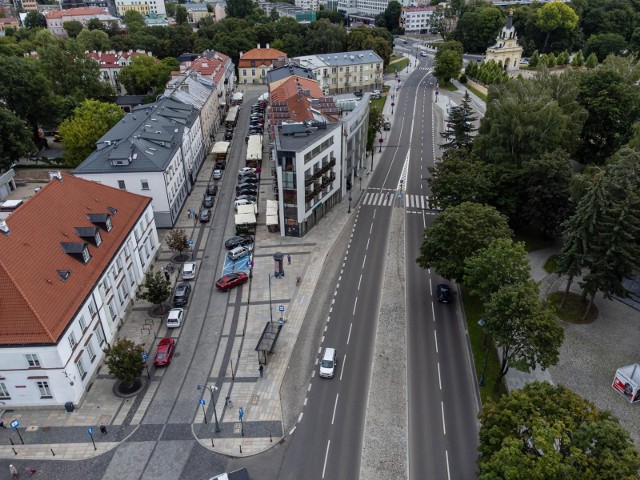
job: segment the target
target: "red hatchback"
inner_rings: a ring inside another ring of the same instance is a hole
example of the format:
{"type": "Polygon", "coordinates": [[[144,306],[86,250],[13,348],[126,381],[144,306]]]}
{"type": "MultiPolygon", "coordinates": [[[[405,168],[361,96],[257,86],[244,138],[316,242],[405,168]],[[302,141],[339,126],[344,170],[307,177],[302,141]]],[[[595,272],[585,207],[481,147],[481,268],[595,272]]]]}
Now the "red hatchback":
{"type": "Polygon", "coordinates": [[[170,364],[175,348],[175,340],[170,338],[163,338],[159,343],[157,349],[156,355],[154,359],[154,364],[157,366],[166,366],[170,364]]]}
{"type": "Polygon", "coordinates": [[[227,291],[231,288],[246,283],[248,280],[248,275],[243,272],[234,272],[226,275],[217,280],[215,285],[218,290],[223,291],[227,291]]]}

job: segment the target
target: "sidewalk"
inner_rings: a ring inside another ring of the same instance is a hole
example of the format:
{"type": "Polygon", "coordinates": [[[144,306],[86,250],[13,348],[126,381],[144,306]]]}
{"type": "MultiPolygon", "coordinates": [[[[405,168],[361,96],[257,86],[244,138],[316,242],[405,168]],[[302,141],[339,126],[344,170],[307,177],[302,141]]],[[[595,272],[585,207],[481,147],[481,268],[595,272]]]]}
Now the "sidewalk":
{"type": "MultiPolygon", "coordinates": [[[[338,205],[303,238],[281,237],[279,233],[269,233],[264,223],[267,199],[273,198],[270,156],[264,155],[260,185],[265,189],[259,200],[259,221],[253,255],[254,265],[251,283],[232,291],[226,311],[220,342],[210,375],[219,387],[215,406],[222,432],[215,433],[212,424],[205,425],[201,408],[194,408],[195,419],[190,429],[193,436],[207,449],[230,456],[250,456],[270,448],[285,434],[280,390],[295,344],[317,284],[321,280],[324,263],[335,241],[351,217],[357,214],[357,206],[366,192],[371,175],[363,175],[350,193],[352,198],[351,213],[347,212],[347,202],[338,205]],[[272,316],[275,323],[280,316],[278,305],[284,305],[286,321],[278,338],[274,354],[268,356],[263,378],[259,376],[256,346],[268,318],[272,316]],[[283,265],[287,276],[277,279],[268,275],[273,272],[272,254],[278,251],[292,256],[291,265],[283,265]],[[238,406],[244,407],[243,425],[238,420],[238,406]],[[233,408],[226,408],[226,395],[232,396],[233,408]],[[301,285],[296,287],[295,276],[302,277],[301,285]]],[[[100,455],[114,448],[137,431],[161,381],[165,370],[157,370],[150,365],[151,378],[143,391],[126,400],[111,393],[116,381],[102,368],[82,403],[70,414],[62,408],[0,410],[6,425],[14,419],[20,421],[20,433],[26,445],[21,445],[17,435],[10,429],[0,429],[0,458],[13,459],[17,453],[21,460],[36,459],[76,460],[100,455]],[[95,450],[87,433],[89,426],[94,427],[95,450]],[[102,436],[97,428],[102,424],[106,425],[108,433],[102,436]]],[[[166,329],[162,318],[149,318],[148,311],[150,304],[139,299],[132,305],[118,335],[145,344],[150,358],[154,355],[157,339],[165,337],[166,329]]],[[[207,227],[187,218],[187,209],[198,209],[214,164],[212,158],[206,158],[194,188],[183,208],[183,212],[175,227],[184,229],[190,238],[197,238],[199,230],[207,227]]],[[[154,265],[155,270],[164,268],[175,254],[166,247],[163,239],[169,231],[160,231],[162,245],[154,265]]],[[[24,198],[33,194],[33,186],[29,185],[14,191],[15,198],[24,198]]],[[[201,260],[206,252],[198,248],[194,253],[196,260],[201,260]]],[[[207,418],[214,414],[207,394],[207,418]]],[[[179,272],[175,271],[171,278],[175,284],[179,272]]]]}

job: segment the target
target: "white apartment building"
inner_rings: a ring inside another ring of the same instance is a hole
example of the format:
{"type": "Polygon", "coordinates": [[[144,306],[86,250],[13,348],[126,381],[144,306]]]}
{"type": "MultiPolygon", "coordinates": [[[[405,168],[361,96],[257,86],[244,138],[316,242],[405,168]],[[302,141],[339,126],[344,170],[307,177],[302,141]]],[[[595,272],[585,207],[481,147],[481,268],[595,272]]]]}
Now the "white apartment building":
{"type": "Polygon", "coordinates": [[[400,26],[405,29],[405,33],[410,34],[425,34],[430,32],[433,13],[437,10],[435,6],[415,6],[413,7],[403,7],[402,10],[400,20],[400,26]]]}
{"type": "Polygon", "coordinates": [[[166,10],[164,0],[114,0],[118,15],[122,16],[127,10],[134,10],[139,12],[144,16],[152,13],[161,16],[166,16],[166,10]]]}

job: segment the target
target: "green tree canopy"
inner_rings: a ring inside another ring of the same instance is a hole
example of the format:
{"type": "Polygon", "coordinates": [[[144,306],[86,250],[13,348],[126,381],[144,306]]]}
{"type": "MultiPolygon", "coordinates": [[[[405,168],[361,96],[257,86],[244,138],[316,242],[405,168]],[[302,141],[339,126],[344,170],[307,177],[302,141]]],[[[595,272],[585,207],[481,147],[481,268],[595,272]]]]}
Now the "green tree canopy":
{"type": "Polygon", "coordinates": [[[474,111],[468,91],[464,91],[466,92],[460,105],[450,107],[447,119],[446,130],[440,134],[445,141],[440,147],[446,151],[451,148],[459,148],[470,149],[473,142],[473,133],[476,130],[474,124],[478,117],[474,115],[474,111]]]}
{"type": "Polygon", "coordinates": [[[92,30],[84,29],[77,35],[77,41],[82,45],[85,50],[92,51],[105,51],[110,49],[110,41],[107,33],[101,30],[92,30]]]}
{"type": "Polygon", "coordinates": [[[487,247],[494,238],[510,238],[512,233],[508,226],[506,218],[494,208],[490,206],[469,202],[464,202],[459,205],[450,207],[436,217],[432,225],[426,229],[419,256],[415,261],[423,268],[435,268],[438,273],[444,277],[461,283],[464,276],[464,261],[478,250],[487,247]]]}
{"type": "Polygon", "coordinates": [[[104,362],[107,366],[111,374],[119,380],[127,387],[132,387],[135,381],[142,373],[145,367],[145,362],[142,356],[145,353],[144,344],[136,344],[132,341],[126,338],[122,338],[117,341],[109,348],[105,352],[105,358],[104,362]]]}
{"type": "Polygon", "coordinates": [[[81,31],[85,28],[81,22],[76,20],[68,21],[63,22],[63,27],[67,34],[71,38],[76,38],[81,31]]]}
{"type": "Polygon", "coordinates": [[[456,79],[459,77],[462,66],[462,56],[453,50],[443,50],[445,51],[437,50],[435,57],[435,62],[434,73],[441,83],[447,83],[452,79],[456,79]]]}
{"type": "Polygon", "coordinates": [[[0,169],[8,169],[11,165],[22,157],[37,150],[29,130],[25,129],[24,123],[8,109],[0,104],[0,131],[3,133],[0,136],[0,169]]]}
{"type": "Polygon", "coordinates": [[[123,22],[126,26],[130,34],[133,34],[145,28],[144,16],[140,12],[133,10],[127,10],[124,14],[122,18],[123,22]]]}
{"type": "Polygon", "coordinates": [[[256,4],[251,0],[227,0],[226,5],[226,12],[229,17],[241,18],[245,18],[252,14],[253,10],[256,8],[256,4]]]}
{"type": "Polygon", "coordinates": [[[46,28],[46,19],[43,14],[37,11],[31,11],[27,13],[25,18],[24,23],[25,28],[29,29],[40,28],[46,28]]]}
{"type": "Polygon", "coordinates": [[[533,382],[502,397],[498,401],[485,404],[480,413],[479,478],[483,480],[506,478],[514,480],[546,480],[583,479],[587,480],[628,479],[636,478],[640,463],[640,458],[629,434],[610,413],[600,411],[592,404],[563,386],[555,386],[548,383],[533,382]]]}
{"type": "Polygon", "coordinates": [[[541,52],[545,53],[550,34],[558,30],[565,30],[570,31],[576,28],[579,18],[573,9],[569,5],[562,2],[550,2],[543,5],[537,12],[536,24],[546,35],[545,42],[541,52]]]}
{"type": "Polygon", "coordinates": [[[181,229],[173,229],[167,234],[166,241],[168,247],[172,250],[177,252],[181,257],[183,253],[189,249],[189,240],[185,231],[181,229]]]}
{"type": "Polygon", "coordinates": [[[188,22],[188,13],[186,9],[186,8],[181,5],[177,5],[176,7],[175,16],[176,23],[179,25],[187,24],[188,22]]]}
{"type": "Polygon", "coordinates": [[[91,31],[92,30],[99,30],[104,31],[105,27],[103,23],[97,18],[91,18],[87,23],[87,29],[91,31]]]}
{"type": "Polygon", "coordinates": [[[79,107],[74,110],[73,116],[63,121],[59,127],[65,149],[65,163],[72,167],[78,166],[95,148],[95,142],[114,126],[124,115],[121,109],[115,104],[102,102],[94,100],[85,100],[79,107]]]}
{"type": "Polygon", "coordinates": [[[485,328],[497,346],[501,349],[502,355],[500,370],[493,389],[498,392],[503,378],[511,367],[527,373],[538,366],[543,370],[556,364],[559,359],[559,351],[564,338],[564,330],[557,323],[555,311],[551,305],[539,298],[538,285],[531,280],[526,282],[510,283],[501,286],[485,304],[484,318],[486,322],[485,328]]]}
{"type": "Polygon", "coordinates": [[[585,54],[588,56],[593,53],[598,57],[596,58],[605,59],[609,54],[618,55],[622,54],[627,50],[628,43],[622,35],[615,33],[602,33],[604,34],[590,36],[586,43],[585,50],[585,54]]]}
{"type": "Polygon", "coordinates": [[[141,286],[143,290],[137,293],[137,298],[143,299],[155,305],[159,305],[164,309],[164,302],[170,297],[171,291],[170,282],[166,280],[161,271],[152,272],[150,271],[145,274],[145,280],[141,286]]]}
{"type": "Polygon", "coordinates": [[[133,59],[131,65],[121,68],[119,78],[129,94],[148,95],[155,97],[156,93],[163,89],[170,77],[171,71],[171,67],[160,61],[156,58],[148,56],[138,56],[133,59]]]}
{"type": "Polygon", "coordinates": [[[465,52],[469,52],[484,53],[488,47],[494,44],[500,31],[505,24],[505,16],[503,12],[500,8],[483,4],[478,4],[479,6],[466,9],[458,21],[456,27],[451,36],[463,44],[465,52]]]}
{"type": "Polygon", "coordinates": [[[514,285],[524,283],[530,280],[530,267],[524,243],[520,242],[514,242],[508,238],[496,238],[485,248],[478,250],[465,260],[464,285],[468,288],[470,293],[481,299],[488,299],[504,285],[514,285]]]}
{"type": "Polygon", "coordinates": [[[393,33],[398,33],[400,28],[400,17],[402,10],[402,4],[395,0],[391,0],[387,5],[386,10],[375,17],[375,23],[377,27],[383,27],[393,33]]]}

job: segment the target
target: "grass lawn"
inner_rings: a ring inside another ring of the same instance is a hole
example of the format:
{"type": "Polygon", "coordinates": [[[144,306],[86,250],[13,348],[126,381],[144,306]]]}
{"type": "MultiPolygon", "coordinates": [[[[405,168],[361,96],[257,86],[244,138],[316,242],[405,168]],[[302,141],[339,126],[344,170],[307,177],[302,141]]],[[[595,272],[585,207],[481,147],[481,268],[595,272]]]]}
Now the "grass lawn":
{"type": "Polygon", "coordinates": [[[371,108],[377,108],[381,113],[383,110],[386,98],[384,95],[383,97],[382,97],[378,99],[372,99],[371,102],[371,108]]]}
{"type": "Polygon", "coordinates": [[[596,306],[592,305],[590,312],[586,319],[583,320],[583,316],[587,306],[588,302],[584,302],[581,295],[570,293],[569,294],[566,302],[564,308],[560,309],[560,304],[564,295],[563,290],[549,294],[547,298],[554,307],[559,318],[564,321],[577,324],[586,324],[591,323],[597,319],[599,313],[596,306]]]}
{"type": "Polygon", "coordinates": [[[544,270],[548,273],[555,273],[558,267],[559,255],[551,255],[545,262],[544,267],[543,265],[544,270]]]}
{"type": "Polygon", "coordinates": [[[486,103],[487,99],[487,96],[478,90],[471,86],[467,85],[464,86],[467,88],[486,103]]]}
{"type": "MultiPolygon", "coordinates": [[[[469,335],[476,371],[479,379],[481,376],[487,349],[484,342],[485,338],[484,330],[478,323],[482,315],[483,308],[480,300],[469,295],[461,295],[464,301],[464,307],[469,335]]],[[[498,393],[494,393],[493,386],[500,370],[500,366],[496,349],[491,347],[491,343],[487,338],[487,344],[490,345],[488,359],[485,374],[485,385],[479,388],[483,404],[489,400],[495,400],[499,399],[501,395],[507,393],[503,383],[498,393]]]]}
{"type": "Polygon", "coordinates": [[[399,73],[402,69],[406,68],[409,63],[409,59],[404,57],[397,57],[395,60],[392,56],[390,63],[385,68],[384,73],[388,74],[392,74],[398,71],[399,73]]]}
{"type": "Polygon", "coordinates": [[[447,84],[440,84],[439,88],[442,90],[446,90],[448,91],[455,92],[459,89],[457,87],[450,82],[445,83],[447,84]]]}

